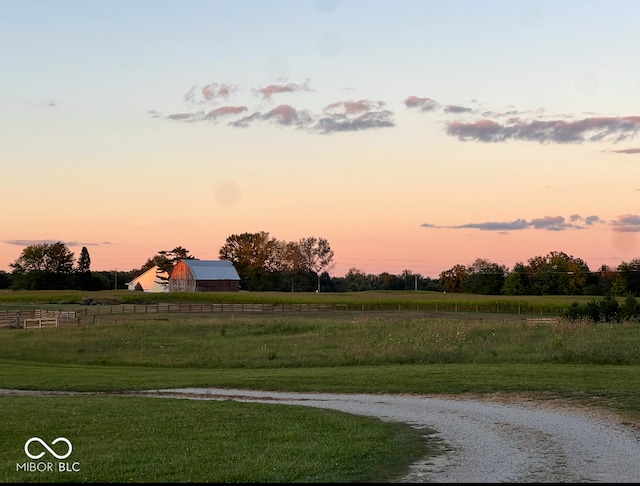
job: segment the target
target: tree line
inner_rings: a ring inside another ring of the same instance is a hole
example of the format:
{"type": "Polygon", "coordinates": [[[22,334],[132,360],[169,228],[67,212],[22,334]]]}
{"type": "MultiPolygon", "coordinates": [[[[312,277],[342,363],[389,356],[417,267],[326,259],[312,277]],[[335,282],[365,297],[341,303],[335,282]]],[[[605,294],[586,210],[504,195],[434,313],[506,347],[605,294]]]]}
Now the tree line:
{"type": "Polygon", "coordinates": [[[546,255],[529,258],[526,263],[518,261],[510,271],[506,266],[483,259],[476,259],[472,264],[467,266],[458,264],[440,274],[440,281],[445,291],[483,294],[490,295],[600,295],[637,296],[640,289],[640,258],[621,263],[615,268],[603,264],[597,271],[591,271],[585,261],[560,251],[552,251],[546,255]]]}
{"type": "MultiPolygon", "coordinates": [[[[326,292],[340,292],[374,290],[416,290],[493,295],[604,295],[637,296],[640,289],[640,259],[620,263],[615,269],[605,265],[592,272],[583,260],[560,251],[553,251],[546,255],[533,257],[524,262],[517,262],[512,269],[480,257],[469,265],[457,264],[443,272],[435,279],[405,270],[399,275],[386,272],[376,275],[352,267],[343,277],[333,277],[328,273],[334,266],[334,253],[326,238],[309,236],[292,241],[279,240],[264,231],[254,233],[231,234],[219,250],[219,259],[231,261],[239,274],[241,290],[255,291],[326,292]]],[[[83,246],[78,260],[65,244],[60,242],[36,244],[25,247],[19,258],[10,265],[12,272],[0,271],[0,287],[17,290],[76,289],[93,291],[126,288],[126,283],[153,267],[158,266],[157,278],[159,283],[166,284],[173,266],[181,259],[196,259],[186,248],[179,246],[171,250],[162,250],[148,259],[140,268],[117,272],[92,272],[89,251],[83,246]]]]}
{"type": "Polygon", "coordinates": [[[92,290],[104,290],[121,288],[126,288],[125,283],[135,277],[137,270],[122,272],[91,272],[91,259],[87,248],[83,246],[77,259],[65,244],[59,241],[54,243],[46,243],[30,245],[24,248],[19,258],[9,265],[12,269],[12,272],[0,271],[0,288],[18,290],[58,290],[69,289],[92,290]]]}

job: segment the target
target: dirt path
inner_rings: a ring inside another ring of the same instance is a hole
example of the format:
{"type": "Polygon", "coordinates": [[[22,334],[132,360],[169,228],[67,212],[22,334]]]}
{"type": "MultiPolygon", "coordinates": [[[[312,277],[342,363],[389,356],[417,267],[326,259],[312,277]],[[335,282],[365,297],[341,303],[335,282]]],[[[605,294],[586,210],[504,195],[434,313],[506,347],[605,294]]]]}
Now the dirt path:
{"type": "Polygon", "coordinates": [[[405,483],[436,482],[600,482],[620,483],[640,481],[640,443],[638,431],[614,416],[556,402],[552,404],[529,400],[515,401],[511,398],[446,397],[436,396],[300,393],[215,389],[185,388],[181,389],[147,391],[145,395],[202,399],[281,403],[330,409],[392,421],[404,422],[420,429],[435,429],[449,452],[435,458],[428,458],[413,465],[407,475],[396,481],[405,483]]]}

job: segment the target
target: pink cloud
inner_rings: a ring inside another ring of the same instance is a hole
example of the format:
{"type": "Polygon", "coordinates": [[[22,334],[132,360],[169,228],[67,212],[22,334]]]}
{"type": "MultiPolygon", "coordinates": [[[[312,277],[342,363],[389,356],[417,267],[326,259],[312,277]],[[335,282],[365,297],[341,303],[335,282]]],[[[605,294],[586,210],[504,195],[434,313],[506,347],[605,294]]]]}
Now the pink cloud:
{"type": "Polygon", "coordinates": [[[296,121],[298,117],[298,113],[294,108],[289,105],[280,105],[275,108],[264,115],[262,118],[266,120],[272,119],[280,124],[286,125],[290,125],[296,121]]]}
{"type": "Polygon", "coordinates": [[[640,153],[640,148],[630,148],[626,149],[622,149],[614,150],[610,150],[610,152],[618,153],[623,154],[636,154],[640,153]]]}
{"type": "Polygon", "coordinates": [[[310,91],[308,81],[302,84],[291,83],[285,84],[273,84],[256,90],[257,93],[262,95],[264,99],[270,99],[274,94],[287,93],[291,93],[301,91],[310,91]]]}
{"type": "Polygon", "coordinates": [[[426,97],[425,98],[421,98],[414,96],[408,96],[404,101],[405,106],[408,108],[415,108],[421,111],[429,112],[434,110],[438,107],[438,103],[434,100],[426,97]]]}
{"type": "Polygon", "coordinates": [[[640,232],[640,215],[630,214],[618,215],[617,221],[612,221],[611,226],[613,227],[613,231],[618,232],[640,232]]]}
{"type": "Polygon", "coordinates": [[[221,107],[213,110],[206,114],[204,118],[208,120],[214,120],[224,116],[237,115],[246,112],[247,108],[243,106],[224,106],[226,107],[221,107]]]}
{"type": "Polygon", "coordinates": [[[228,84],[211,83],[202,87],[194,86],[185,94],[184,98],[188,103],[193,104],[214,103],[220,98],[227,99],[236,88],[234,85],[228,84]]]}
{"type": "Polygon", "coordinates": [[[374,102],[367,100],[360,100],[358,101],[348,101],[336,102],[328,105],[323,109],[326,111],[340,111],[346,115],[354,115],[369,111],[373,109],[379,109],[383,107],[384,103],[380,101],[374,102]]]}

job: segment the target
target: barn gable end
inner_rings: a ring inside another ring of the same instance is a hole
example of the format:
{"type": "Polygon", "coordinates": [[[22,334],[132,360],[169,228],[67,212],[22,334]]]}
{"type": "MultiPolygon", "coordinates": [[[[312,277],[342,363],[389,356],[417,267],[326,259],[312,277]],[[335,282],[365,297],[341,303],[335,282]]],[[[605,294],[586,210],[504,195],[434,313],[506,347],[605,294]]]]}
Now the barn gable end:
{"type": "Polygon", "coordinates": [[[166,292],[168,289],[159,282],[159,276],[169,277],[166,272],[160,272],[158,266],[154,266],[135,278],[131,281],[126,283],[128,290],[134,291],[136,290],[136,286],[139,282],[144,292],[149,292],[153,293],[162,292],[166,292]]]}
{"type": "Polygon", "coordinates": [[[231,262],[226,260],[208,260],[182,259],[174,267],[169,277],[169,292],[200,292],[223,291],[239,291],[240,278],[236,270],[231,262]]]}

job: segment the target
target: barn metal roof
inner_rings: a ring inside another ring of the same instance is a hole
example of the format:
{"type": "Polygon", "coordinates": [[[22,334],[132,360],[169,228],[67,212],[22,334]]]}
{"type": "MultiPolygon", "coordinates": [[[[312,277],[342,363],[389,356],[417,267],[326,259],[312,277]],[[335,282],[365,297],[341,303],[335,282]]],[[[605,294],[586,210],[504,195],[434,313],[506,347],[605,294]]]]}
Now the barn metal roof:
{"type": "Polygon", "coordinates": [[[231,262],[227,260],[207,260],[183,259],[182,262],[189,266],[193,275],[196,280],[240,280],[239,275],[231,262]]]}

